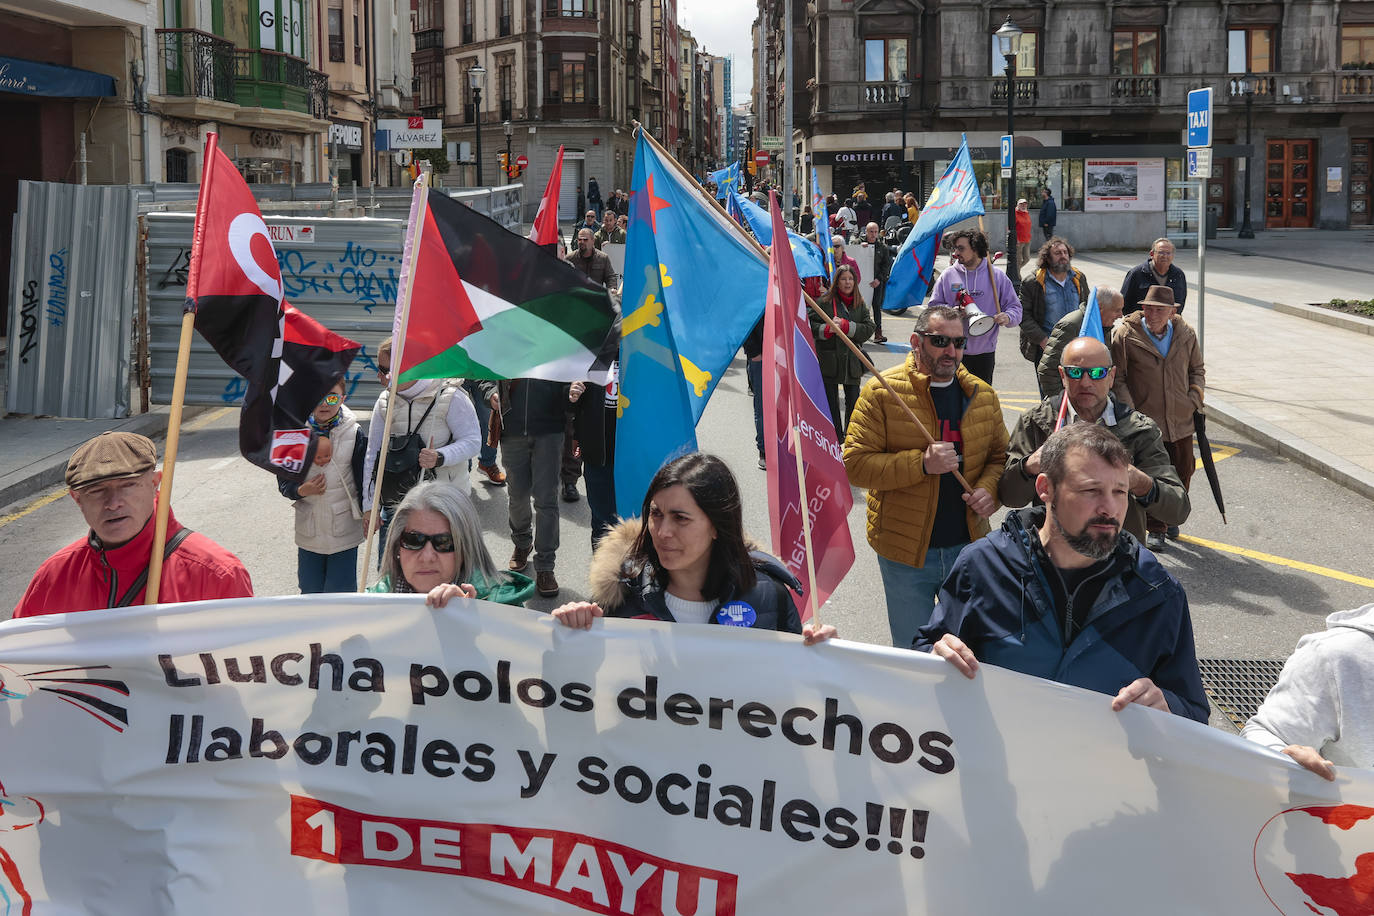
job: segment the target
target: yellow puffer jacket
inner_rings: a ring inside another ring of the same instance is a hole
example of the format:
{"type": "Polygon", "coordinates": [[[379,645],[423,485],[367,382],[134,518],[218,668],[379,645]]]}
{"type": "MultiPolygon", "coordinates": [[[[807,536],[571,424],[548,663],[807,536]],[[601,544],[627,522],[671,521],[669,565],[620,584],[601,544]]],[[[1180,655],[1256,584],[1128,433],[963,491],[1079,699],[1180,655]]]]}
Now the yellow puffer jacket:
{"type": "MultiPolygon", "coordinates": [[[[922,468],[923,451],[928,443],[876,378],[866,382],[851,419],[844,447],[844,461],[851,484],[867,489],[867,527],[869,544],[881,557],[922,568],[933,527],[939,488],[939,475],[927,475],[922,468]]],[[[956,378],[970,402],[961,420],[964,479],[995,497],[1006,462],[1008,435],[997,396],[992,387],[960,366],[956,378]]],[[[929,392],[930,378],[917,370],[913,353],[904,364],[881,373],[929,432],[937,431],[935,408],[929,392]]],[[[970,540],[986,536],[991,529],[988,520],[966,509],[970,540]]]]}

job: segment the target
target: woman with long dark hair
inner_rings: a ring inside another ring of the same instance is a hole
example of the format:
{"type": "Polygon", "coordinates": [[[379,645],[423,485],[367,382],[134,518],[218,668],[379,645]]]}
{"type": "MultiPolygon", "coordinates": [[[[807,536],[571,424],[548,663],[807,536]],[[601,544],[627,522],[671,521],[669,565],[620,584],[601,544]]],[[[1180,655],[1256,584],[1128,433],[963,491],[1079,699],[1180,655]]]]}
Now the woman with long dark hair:
{"type": "MultiPolygon", "coordinates": [[[[859,396],[865,368],[858,357],[835,334],[834,330],[813,312],[808,312],[820,370],[837,435],[842,441],[851,415],[859,396]],[[841,386],[844,392],[844,410],[841,414],[839,395],[841,386]]],[[[833,317],[841,332],[856,344],[861,344],[873,335],[875,326],[872,314],[861,293],[857,273],[850,265],[837,263],[831,288],[817,301],[820,308],[833,317]]]]}
{"type": "Polygon", "coordinates": [[[802,634],[809,645],[835,635],[835,628],[804,626],[789,590],[799,592],[801,586],[783,564],[762,551],[751,550],[743,532],[740,492],[733,474],[720,458],[696,452],[668,462],[652,479],[639,518],[620,523],[599,543],[589,571],[593,601],[567,603],[552,612],[559,621],[571,627],[588,628],[595,618],[603,616],[744,627],[802,634]]]}

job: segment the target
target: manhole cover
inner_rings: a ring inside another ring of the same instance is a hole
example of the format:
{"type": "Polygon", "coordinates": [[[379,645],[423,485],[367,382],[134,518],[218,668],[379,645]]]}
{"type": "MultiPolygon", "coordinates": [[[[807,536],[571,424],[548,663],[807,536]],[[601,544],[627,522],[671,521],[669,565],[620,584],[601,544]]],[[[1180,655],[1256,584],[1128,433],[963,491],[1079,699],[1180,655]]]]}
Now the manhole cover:
{"type": "Polygon", "coordinates": [[[1238,730],[1253,716],[1278,678],[1284,664],[1282,660],[1227,659],[1200,659],[1198,661],[1204,687],[1213,702],[1238,730]]]}

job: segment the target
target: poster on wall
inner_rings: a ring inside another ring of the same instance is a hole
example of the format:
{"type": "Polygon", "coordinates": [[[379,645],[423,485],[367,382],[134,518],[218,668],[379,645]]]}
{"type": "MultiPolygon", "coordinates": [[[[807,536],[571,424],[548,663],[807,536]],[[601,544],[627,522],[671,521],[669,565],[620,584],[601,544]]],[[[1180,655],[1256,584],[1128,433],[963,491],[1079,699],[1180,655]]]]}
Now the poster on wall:
{"type": "Polygon", "coordinates": [[[1085,163],[1085,211],[1159,211],[1164,209],[1164,159],[1088,159],[1085,163]]]}

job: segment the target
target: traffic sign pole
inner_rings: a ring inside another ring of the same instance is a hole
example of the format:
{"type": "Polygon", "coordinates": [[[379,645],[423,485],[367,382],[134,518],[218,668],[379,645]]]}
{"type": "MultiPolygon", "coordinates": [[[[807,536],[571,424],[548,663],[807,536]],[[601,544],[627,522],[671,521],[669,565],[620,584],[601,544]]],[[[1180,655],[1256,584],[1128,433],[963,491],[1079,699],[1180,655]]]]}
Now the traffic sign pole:
{"type": "Polygon", "coordinates": [[[1189,161],[1195,170],[1198,183],[1198,303],[1196,323],[1199,351],[1203,351],[1205,302],[1205,248],[1207,225],[1207,181],[1210,175],[1213,113],[1212,108],[1213,91],[1210,86],[1188,92],[1186,133],[1189,150],[1189,161]]]}

